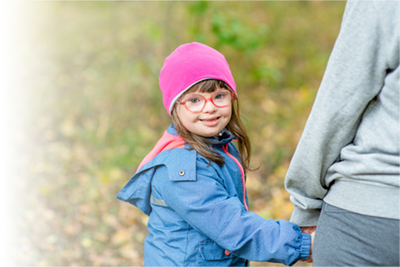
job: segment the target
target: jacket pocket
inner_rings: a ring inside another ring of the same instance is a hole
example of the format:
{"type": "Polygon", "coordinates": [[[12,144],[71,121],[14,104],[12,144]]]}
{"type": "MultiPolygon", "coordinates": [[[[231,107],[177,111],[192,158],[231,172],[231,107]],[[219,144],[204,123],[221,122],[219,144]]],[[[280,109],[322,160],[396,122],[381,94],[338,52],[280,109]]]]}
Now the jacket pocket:
{"type": "Polygon", "coordinates": [[[221,261],[228,260],[233,258],[233,255],[225,250],[225,249],[221,247],[210,239],[208,239],[199,243],[199,249],[202,259],[206,261],[221,261]]]}

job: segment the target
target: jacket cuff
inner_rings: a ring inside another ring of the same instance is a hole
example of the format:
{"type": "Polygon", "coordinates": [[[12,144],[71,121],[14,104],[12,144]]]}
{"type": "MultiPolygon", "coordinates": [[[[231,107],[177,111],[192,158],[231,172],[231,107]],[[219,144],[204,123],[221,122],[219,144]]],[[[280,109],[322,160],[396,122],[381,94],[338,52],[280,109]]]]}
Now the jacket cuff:
{"type": "Polygon", "coordinates": [[[294,223],[300,226],[300,227],[311,226],[316,226],[317,224],[320,213],[321,210],[319,209],[307,210],[301,209],[295,206],[290,219],[290,222],[294,223]]]}
{"type": "Polygon", "coordinates": [[[305,260],[309,258],[310,254],[311,239],[311,235],[306,233],[302,233],[302,240],[300,248],[300,260],[305,260]]]}

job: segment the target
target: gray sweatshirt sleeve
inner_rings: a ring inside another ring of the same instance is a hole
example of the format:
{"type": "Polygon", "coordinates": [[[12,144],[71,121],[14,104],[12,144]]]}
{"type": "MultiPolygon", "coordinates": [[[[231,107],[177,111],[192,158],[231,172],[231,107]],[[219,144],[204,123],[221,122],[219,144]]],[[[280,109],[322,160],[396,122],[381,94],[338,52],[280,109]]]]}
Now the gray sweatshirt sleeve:
{"type": "Polygon", "coordinates": [[[363,114],[368,104],[381,90],[387,70],[391,68],[392,60],[389,55],[399,47],[392,44],[397,42],[391,40],[381,22],[380,5],[386,5],[384,0],[382,4],[377,1],[355,1],[349,0],[346,5],[340,32],[333,49],[321,84],[311,112],[287,173],[285,183],[286,190],[291,194],[290,198],[295,207],[290,221],[301,226],[309,226],[316,225],[322,205],[322,201],[331,184],[326,184],[325,178],[328,168],[340,159],[340,152],[342,148],[352,142],[363,114]]]}

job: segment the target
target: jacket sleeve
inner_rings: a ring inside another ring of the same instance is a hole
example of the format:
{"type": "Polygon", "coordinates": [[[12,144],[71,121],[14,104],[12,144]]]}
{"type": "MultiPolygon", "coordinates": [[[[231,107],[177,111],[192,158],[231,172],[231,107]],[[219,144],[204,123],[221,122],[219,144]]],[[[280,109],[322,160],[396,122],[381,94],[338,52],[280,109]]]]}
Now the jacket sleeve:
{"type": "Polygon", "coordinates": [[[286,176],[285,186],[295,207],[290,221],[302,226],[316,226],[322,204],[322,200],[331,186],[324,180],[328,169],[335,161],[340,160],[340,153],[341,149],[352,142],[363,114],[368,104],[381,90],[387,70],[390,69],[391,59],[387,54],[391,54],[397,48],[391,44],[397,43],[383,39],[385,27],[379,23],[383,14],[379,14],[380,5],[387,5],[385,1],[381,4],[377,1],[355,1],[349,0],[346,5],[340,32],[332,52],[318,93],[304,130],[293,157],[286,176]]]}
{"type": "Polygon", "coordinates": [[[173,169],[169,171],[170,179],[164,179],[159,189],[166,204],[176,212],[196,230],[209,238],[225,249],[237,256],[251,260],[278,262],[288,265],[292,265],[300,259],[307,259],[309,255],[310,243],[310,235],[302,233],[301,229],[295,224],[285,221],[267,220],[251,212],[247,212],[242,202],[236,197],[230,197],[216,171],[212,166],[208,167],[208,163],[197,159],[196,174],[196,179],[185,179],[185,175],[172,177],[173,169]]]}

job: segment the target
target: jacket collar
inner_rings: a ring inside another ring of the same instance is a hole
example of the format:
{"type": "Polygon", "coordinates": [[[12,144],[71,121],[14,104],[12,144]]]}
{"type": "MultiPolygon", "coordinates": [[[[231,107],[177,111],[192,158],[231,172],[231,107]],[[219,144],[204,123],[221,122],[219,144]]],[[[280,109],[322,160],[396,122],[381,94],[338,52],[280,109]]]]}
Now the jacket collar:
{"type": "MultiPolygon", "coordinates": [[[[216,143],[212,145],[220,146],[224,145],[236,139],[236,138],[234,135],[224,128],[218,135],[219,136],[207,137],[206,139],[211,142],[214,143],[216,143]]],[[[167,130],[167,132],[175,136],[178,136],[178,134],[174,124],[171,124],[167,130]]]]}

